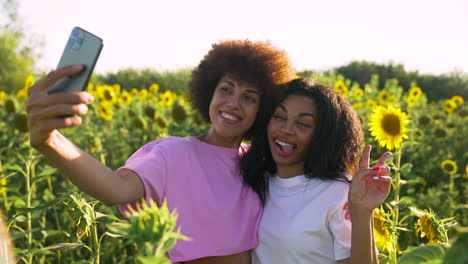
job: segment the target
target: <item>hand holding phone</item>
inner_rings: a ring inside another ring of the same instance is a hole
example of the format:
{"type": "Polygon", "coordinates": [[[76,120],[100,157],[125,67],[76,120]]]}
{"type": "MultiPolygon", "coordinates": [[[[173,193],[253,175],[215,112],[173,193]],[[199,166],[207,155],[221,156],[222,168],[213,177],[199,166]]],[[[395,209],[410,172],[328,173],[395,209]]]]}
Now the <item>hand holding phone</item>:
{"type": "Polygon", "coordinates": [[[79,27],[75,27],[72,31],[57,67],[57,69],[74,64],[81,64],[85,66],[84,70],[77,74],[65,77],[56,82],[48,91],[49,94],[61,92],[75,92],[84,91],[86,88],[95,65],[102,49],[103,45],[102,39],[87,31],[79,27]]]}

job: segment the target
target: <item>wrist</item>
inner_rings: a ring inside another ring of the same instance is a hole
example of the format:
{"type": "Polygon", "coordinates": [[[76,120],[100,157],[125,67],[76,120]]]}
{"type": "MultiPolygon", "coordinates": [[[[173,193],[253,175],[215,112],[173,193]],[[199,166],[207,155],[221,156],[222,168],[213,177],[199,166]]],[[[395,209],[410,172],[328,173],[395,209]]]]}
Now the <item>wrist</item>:
{"type": "Polygon", "coordinates": [[[354,204],[350,204],[349,207],[350,214],[352,219],[354,220],[358,218],[363,219],[369,219],[373,217],[373,215],[374,209],[370,209],[365,207],[353,205],[354,204]]]}

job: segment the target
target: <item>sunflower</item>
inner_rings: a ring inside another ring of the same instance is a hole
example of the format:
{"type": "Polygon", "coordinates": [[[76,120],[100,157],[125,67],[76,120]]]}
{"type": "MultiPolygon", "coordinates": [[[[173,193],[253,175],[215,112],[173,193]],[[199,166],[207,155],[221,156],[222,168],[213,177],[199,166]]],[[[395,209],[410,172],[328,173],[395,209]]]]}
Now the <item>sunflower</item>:
{"type": "Polygon", "coordinates": [[[152,83],[148,89],[151,94],[154,94],[158,92],[160,87],[159,86],[158,84],[154,83],[153,84],[152,83]]]}
{"type": "Polygon", "coordinates": [[[377,102],[375,100],[369,99],[366,102],[366,107],[371,110],[375,109],[377,106],[377,102]]]}
{"type": "Polygon", "coordinates": [[[148,93],[147,89],[144,88],[142,89],[138,92],[138,98],[142,101],[144,101],[146,98],[148,94],[148,93]]]}
{"type": "Polygon", "coordinates": [[[0,91],[0,103],[3,103],[5,101],[6,93],[5,91],[0,91]]]}
{"type": "Polygon", "coordinates": [[[171,91],[170,90],[166,90],[165,92],[159,95],[159,99],[158,106],[170,106],[174,103],[174,99],[175,101],[177,95],[171,91]]]}
{"type": "Polygon", "coordinates": [[[394,224],[390,217],[390,215],[381,209],[377,208],[374,210],[374,233],[376,245],[379,248],[377,249],[391,253],[394,251],[394,245],[393,234],[395,233],[395,229],[394,224]]]}
{"type": "Polygon", "coordinates": [[[160,117],[159,116],[156,120],[158,126],[162,128],[167,128],[167,125],[165,121],[160,117]]]}
{"type": "Polygon", "coordinates": [[[33,75],[28,75],[25,80],[25,83],[24,88],[27,89],[33,85],[34,85],[35,81],[35,79],[33,75]]]}
{"type": "Polygon", "coordinates": [[[334,89],[338,91],[343,97],[347,97],[349,92],[349,90],[345,83],[343,81],[339,80],[337,81],[336,81],[334,85],[334,89]]]}
{"type": "Polygon", "coordinates": [[[443,128],[438,128],[434,131],[434,135],[439,138],[442,138],[447,136],[447,134],[446,130],[442,129],[443,128]]]}
{"type": "Polygon", "coordinates": [[[409,122],[407,115],[398,108],[391,106],[387,108],[381,107],[383,106],[378,106],[373,112],[370,118],[370,126],[369,130],[371,133],[379,143],[380,146],[385,147],[389,150],[396,149],[400,148],[403,138],[409,138],[406,134],[406,126],[409,122]]]}
{"type": "Polygon", "coordinates": [[[89,82],[87,86],[86,90],[89,94],[89,92],[93,92],[97,90],[95,90],[95,85],[91,82],[89,82]]]}
{"type": "Polygon", "coordinates": [[[113,85],[112,86],[113,90],[116,95],[116,96],[120,96],[121,91],[121,87],[120,84],[115,84],[113,85]]]}
{"type": "Polygon", "coordinates": [[[451,160],[444,160],[441,164],[441,168],[446,172],[452,175],[455,175],[453,174],[457,173],[458,169],[456,162],[455,162],[451,160]]]}
{"type": "Polygon", "coordinates": [[[353,89],[353,94],[354,98],[358,99],[362,98],[364,94],[364,90],[362,88],[358,88],[354,90],[353,89]]]}
{"type": "Polygon", "coordinates": [[[456,124],[453,122],[448,122],[446,125],[447,128],[452,130],[456,128],[456,124]]]}
{"type": "Polygon", "coordinates": [[[358,109],[362,108],[362,104],[363,105],[361,102],[357,102],[352,104],[353,108],[358,109]]]}
{"type": "Polygon", "coordinates": [[[392,100],[393,102],[393,98],[387,91],[383,90],[378,93],[378,99],[379,103],[383,105],[388,105],[392,100]]]}
{"type": "Polygon", "coordinates": [[[13,124],[16,129],[21,132],[28,132],[28,122],[26,114],[22,114],[16,113],[13,119],[13,124]]]}
{"type": "Polygon", "coordinates": [[[468,178],[468,164],[467,166],[466,164],[465,169],[466,178],[468,178]]]}
{"type": "Polygon", "coordinates": [[[414,97],[419,99],[419,98],[423,93],[420,87],[414,87],[409,90],[408,95],[410,97],[414,97]]]}
{"type": "Polygon", "coordinates": [[[133,120],[133,123],[134,127],[140,130],[145,129],[147,127],[147,123],[146,122],[142,117],[138,116],[133,120]]]}
{"type": "Polygon", "coordinates": [[[412,107],[410,106],[415,106],[417,103],[419,99],[419,97],[409,96],[408,96],[406,101],[408,105],[408,106],[412,107]]]}
{"type": "Polygon", "coordinates": [[[187,115],[185,110],[179,103],[175,103],[172,107],[172,110],[171,115],[174,121],[178,123],[182,122],[183,121],[187,118],[187,115]]]}
{"type": "Polygon", "coordinates": [[[138,93],[138,89],[134,88],[132,88],[130,92],[133,96],[134,95],[138,93]]]}
{"type": "Polygon", "coordinates": [[[427,125],[431,120],[428,116],[424,115],[420,117],[419,120],[419,124],[423,126],[427,125]]]}
{"type": "Polygon", "coordinates": [[[448,113],[450,113],[455,112],[453,111],[457,108],[457,104],[454,101],[450,99],[445,99],[447,100],[444,100],[443,106],[443,110],[448,113]]]}
{"type": "Polygon", "coordinates": [[[110,104],[112,104],[116,103],[117,99],[117,96],[112,86],[105,85],[101,87],[100,94],[100,99],[110,104]]]}
{"type": "Polygon", "coordinates": [[[119,98],[119,102],[122,104],[130,104],[132,100],[132,96],[127,91],[123,91],[120,95],[119,98]]]}
{"type": "Polygon", "coordinates": [[[7,193],[8,188],[6,187],[7,185],[7,180],[6,178],[2,178],[1,180],[0,178],[0,195],[3,195],[6,191],[7,193]]]}
{"type": "Polygon", "coordinates": [[[424,137],[424,133],[423,131],[419,129],[415,129],[413,132],[414,137],[418,139],[422,139],[424,137]]]}
{"type": "Polygon", "coordinates": [[[446,223],[452,220],[452,218],[444,219],[442,220],[438,219],[434,212],[425,210],[421,210],[411,207],[410,208],[411,212],[416,215],[418,219],[415,225],[416,232],[420,234],[420,237],[425,237],[429,240],[428,244],[432,245],[445,244],[448,242],[447,233],[445,227],[446,223]]]}
{"type": "Polygon", "coordinates": [[[144,108],[144,112],[147,117],[151,119],[156,119],[156,109],[152,106],[147,106],[144,108]]]}
{"type": "Polygon", "coordinates": [[[454,96],[450,99],[458,105],[464,104],[464,100],[463,97],[456,95],[454,96]]]}
{"type": "Polygon", "coordinates": [[[4,104],[4,107],[7,113],[15,113],[16,111],[17,106],[16,105],[15,101],[11,99],[7,99],[4,104]]]}
{"type": "Polygon", "coordinates": [[[468,117],[468,110],[464,109],[463,109],[458,112],[458,113],[460,117],[465,118],[467,115],[468,117]]]}
{"type": "Polygon", "coordinates": [[[28,98],[27,89],[28,88],[23,88],[19,90],[18,90],[16,94],[16,98],[19,100],[26,100],[28,98]]]}
{"type": "Polygon", "coordinates": [[[102,102],[98,105],[98,112],[101,118],[107,121],[108,121],[112,120],[113,114],[113,112],[110,105],[108,103],[102,102]]]}

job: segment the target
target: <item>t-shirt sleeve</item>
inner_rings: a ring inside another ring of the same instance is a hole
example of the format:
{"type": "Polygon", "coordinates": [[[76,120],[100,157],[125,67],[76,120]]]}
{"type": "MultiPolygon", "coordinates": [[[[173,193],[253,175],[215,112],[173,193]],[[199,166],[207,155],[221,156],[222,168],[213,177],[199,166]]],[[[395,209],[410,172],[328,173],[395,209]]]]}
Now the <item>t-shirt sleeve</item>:
{"type": "Polygon", "coordinates": [[[348,258],[351,256],[351,220],[349,216],[349,212],[348,208],[347,197],[348,191],[346,190],[341,200],[333,211],[329,220],[329,227],[333,236],[333,244],[334,250],[335,260],[340,260],[348,258]]]}
{"type": "MultiPolygon", "coordinates": [[[[158,205],[162,204],[162,199],[165,189],[167,176],[166,159],[157,141],[154,141],[142,147],[138,150],[126,161],[125,165],[119,168],[118,170],[124,169],[129,170],[138,175],[142,182],[144,189],[145,201],[154,200],[158,205]]],[[[127,204],[119,204],[119,208],[122,214],[125,216],[129,206],[135,208],[140,201],[127,204]]]]}

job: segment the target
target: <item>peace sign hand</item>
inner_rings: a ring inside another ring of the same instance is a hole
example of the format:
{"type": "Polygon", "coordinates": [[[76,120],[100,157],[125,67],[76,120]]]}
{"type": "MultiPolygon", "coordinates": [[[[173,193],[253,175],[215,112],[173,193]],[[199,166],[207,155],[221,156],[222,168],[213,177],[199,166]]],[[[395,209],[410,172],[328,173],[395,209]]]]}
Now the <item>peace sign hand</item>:
{"type": "Polygon", "coordinates": [[[359,208],[371,212],[383,202],[390,192],[392,178],[388,176],[390,171],[390,167],[385,165],[386,161],[393,154],[389,152],[384,153],[379,159],[376,164],[376,167],[370,169],[369,165],[371,146],[367,145],[364,150],[360,163],[360,171],[352,178],[351,185],[349,192],[349,204],[350,208],[359,208]]]}

